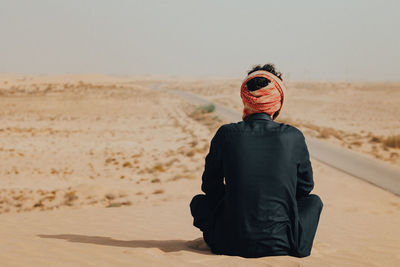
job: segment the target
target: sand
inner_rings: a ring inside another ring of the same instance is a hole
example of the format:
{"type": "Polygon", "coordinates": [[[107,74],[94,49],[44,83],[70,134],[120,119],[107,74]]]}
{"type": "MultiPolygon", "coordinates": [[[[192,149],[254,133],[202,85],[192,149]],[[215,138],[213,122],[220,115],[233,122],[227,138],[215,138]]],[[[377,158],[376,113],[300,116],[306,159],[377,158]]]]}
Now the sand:
{"type": "MultiPolygon", "coordinates": [[[[396,266],[400,264],[400,198],[368,183],[357,179],[312,159],[315,176],[315,192],[321,196],[325,204],[311,257],[300,259],[286,256],[251,259],[212,255],[202,242],[200,231],[193,227],[188,204],[192,196],[200,192],[201,176],[210,139],[219,125],[224,122],[214,115],[196,112],[196,108],[177,97],[150,89],[149,85],[163,79],[140,77],[105,77],[100,75],[43,77],[8,75],[1,75],[0,80],[0,161],[0,231],[1,243],[0,266],[244,266],[396,266]]],[[[198,84],[189,79],[180,81],[163,80],[165,84],[198,84]]],[[[334,130],[343,130],[345,122],[341,122],[334,130]]],[[[370,128],[371,134],[378,136],[383,134],[370,128]]],[[[324,124],[314,122],[319,127],[328,127],[324,124]]],[[[364,120],[360,119],[359,123],[363,129],[364,120]]]]}

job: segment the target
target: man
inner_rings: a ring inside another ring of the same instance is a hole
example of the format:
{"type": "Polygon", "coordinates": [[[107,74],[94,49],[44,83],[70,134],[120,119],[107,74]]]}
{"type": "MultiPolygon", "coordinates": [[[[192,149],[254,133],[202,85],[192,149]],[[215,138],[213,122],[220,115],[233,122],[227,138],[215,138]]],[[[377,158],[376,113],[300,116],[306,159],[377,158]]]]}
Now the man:
{"type": "Polygon", "coordinates": [[[287,255],[302,257],[309,256],[323,205],[318,196],[310,193],[314,186],[312,168],[307,147],[302,132],[295,127],[274,121],[280,112],[285,96],[285,87],[280,74],[271,63],[263,66],[256,66],[249,72],[241,87],[241,96],[244,106],[242,121],[223,125],[219,128],[211,141],[209,153],[206,157],[201,189],[205,194],[195,196],[190,203],[191,212],[194,218],[194,225],[203,231],[203,237],[213,253],[249,257],[257,257],[279,255],[287,255]]]}

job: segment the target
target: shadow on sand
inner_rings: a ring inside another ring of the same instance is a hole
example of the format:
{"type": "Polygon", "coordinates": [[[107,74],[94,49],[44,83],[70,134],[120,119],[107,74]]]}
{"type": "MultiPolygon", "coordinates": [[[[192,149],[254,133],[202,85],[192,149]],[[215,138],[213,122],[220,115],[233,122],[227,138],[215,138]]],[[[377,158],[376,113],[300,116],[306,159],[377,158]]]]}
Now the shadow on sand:
{"type": "Polygon", "coordinates": [[[128,241],[122,240],[117,240],[110,237],[92,236],[81,235],[71,234],[49,235],[40,234],[39,237],[44,238],[62,239],[71,242],[83,243],[100,245],[109,246],[121,247],[140,248],[158,248],[166,253],[187,250],[185,251],[195,252],[203,254],[211,254],[209,249],[203,240],[203,238],[199,238],[194,240],[186,241],[188,240],[132,240],[128,241]]]}

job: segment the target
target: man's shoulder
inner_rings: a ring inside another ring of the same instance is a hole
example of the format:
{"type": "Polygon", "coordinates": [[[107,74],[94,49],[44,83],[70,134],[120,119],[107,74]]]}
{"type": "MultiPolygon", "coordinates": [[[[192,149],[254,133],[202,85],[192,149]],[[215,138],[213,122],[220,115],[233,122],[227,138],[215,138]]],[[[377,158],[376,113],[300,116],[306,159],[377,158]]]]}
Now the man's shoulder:
{"type": "MultiPolygon", "coordinates": [[[[228,132],[233,132],[238,131],[246,127],[246,122],[244,121],[239,121],[237,122],[227,123],[222,125],[218,128],[217,133],[222,134],[228,132]]],[[[273,121],[275,125],[274,129],[279,129],[280,132],[292,134],[302,137],[303,137],[303,134],[301,130],[294,126],[286,123],[273,121]]]]}
{"type": "Polygon", "coordinates": [[[285,128],[287,132],[294,134],[300,137],[304,137],[303,132],[301,130],[294,126],[289,124],[285,124],[285,128]]]}
{"type": "Polygon", "coordinates": [[[238,122],[234,123],[227,123],[222,125],[218,128],[217,132],[225,132],[233,129],[237,126],[238,122]]]}
{"type": "Polygon", "coordinates": [[[232,127],[230,125],[234,123],[226,123],[228,124],[224,124],[219,127],[216,131],[215,136],[219,136],[223,135],[231,129],[228,128],[232,127]]]}
{"type": "Polygon", "coordinates": [[[217,135],[221,135],[232,132],[239,131],[242,127],[243,129],[243,121],[241,121],[237,122],[227,123],[222,125],[218,128],[216,133],[217,135]]]}

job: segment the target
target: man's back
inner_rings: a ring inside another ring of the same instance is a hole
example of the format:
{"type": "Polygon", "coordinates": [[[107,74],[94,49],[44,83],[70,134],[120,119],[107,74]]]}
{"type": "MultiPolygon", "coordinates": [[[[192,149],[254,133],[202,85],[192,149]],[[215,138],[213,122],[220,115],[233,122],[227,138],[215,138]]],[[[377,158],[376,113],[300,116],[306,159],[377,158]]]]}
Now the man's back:
{"type": "Polygon", "coordinates": [[[262,113],[252,115],[245,121],[223,125],[217,132],[212,142],[212,146],[206,160],[211,165],[221,163],[222,168],[210,168],[203,173],[203,191],[213,197],[217,203],[210,241],[213,251],[217,253],[250,257],[295,254],[298,229],[296,194],[299,163],[303,164],[303,175],[305,179],[301,193],[305,194],[311,191],[313,186],[312,171],[302,133],[297,129],[289,125],[273,122],[269,115],[262,113]],[[224,190],[220,190],[222,180],[216,183],[215,177],[221,177],[225,177],[224,190]]]}

